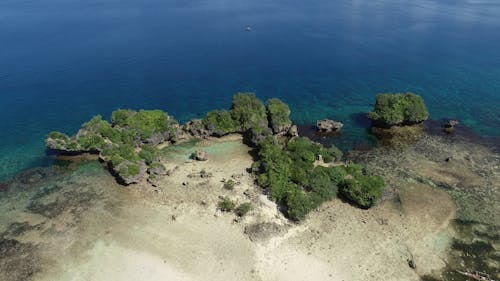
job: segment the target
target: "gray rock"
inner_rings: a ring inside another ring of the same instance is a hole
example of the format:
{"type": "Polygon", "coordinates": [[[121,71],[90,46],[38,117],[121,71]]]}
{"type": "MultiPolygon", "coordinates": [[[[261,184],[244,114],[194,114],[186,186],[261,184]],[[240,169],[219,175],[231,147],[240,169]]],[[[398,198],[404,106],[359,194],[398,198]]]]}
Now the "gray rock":
{"type": "Polygon", "coordinates": [[[293,137],[297,137],[299,136],[298,129],[296,125],[292,125],[289,129],[287,133],[288,136],[293,137]]]}
{"type": "Polygon", "coordinates": [[[191,159],[193,159],[199,161],[204,161],[208,160],[208,153],[206,151],[202,150],[195,150],[191,155],[191,159]]]}
{"type": "Polygon", "coordinates": [[[166,169],[162,164],[158,163],[157,164],[151,165],[149,169],[148,168],[148,173],[150,174],[154,174],[160,176],[164,176],[168,174],[167,170],[166,169]]]}
{"type": "Polygon", "coordinates": [[[141,181],[144,177],[146,173],[147,169],[147,165],[143,162],[132,162],[127,160],[112,168],[114,172],[120,181],[127,185],[137,183],[141,181]],[[136,169],[138,170],[136,173],[136,169]]]}
{"type": "Polygon", "coordinates": [[[343,126],[343,123],[335,121],[328,119],[323,119],[321,120],[317,120],[316,125],[318,131],[323,132],[336,132],[340,131],[343,126]]]}
{"type": "Polygon", "coordinates": [[[201,119],[193,119],[185,123],[182,127],[182,131],[190,135],[191,137],[196,138],[204,138],[210,136],[211,133],[206,128],[201,119]]]}

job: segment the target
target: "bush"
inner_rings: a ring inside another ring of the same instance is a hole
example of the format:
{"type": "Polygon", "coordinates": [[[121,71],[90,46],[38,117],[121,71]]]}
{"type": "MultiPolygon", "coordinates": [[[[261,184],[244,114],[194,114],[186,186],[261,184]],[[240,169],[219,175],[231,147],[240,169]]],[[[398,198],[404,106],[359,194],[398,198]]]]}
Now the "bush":
{"type": "Polygon", "coordinates": [[[87,150],[85,151],[93,150],[100,151],[105,145],[106,144],[104,140],[100,135],[94,134],[89,134],[91,135],[86,135],[78,136],[77,138],[77,142],[81,149],[82,150],[87,150]]]}
{"type": "Polygon", "coordinates": [[[119,126],[123,128],[127,126],[128,122],[128,118],[134,114],[136,112],[129,109],[128,110],[120,109],[118,110],[114,111],[113,110],[111,119],[114,126],[119,126]]]}
{"type": "Polygon", "coordinates": [[[156,133],[168,135],[169,139],[175,139],[176,135],[176,126],[178,125],[177,121],[170,116],[165,112],[161,110],[141,110],[137,112],[130,110],[124,110],[120,109],[112,113],[112,122],[114,126],[118,126],[134,133],[140,140],[145,141],[152,137],[156,133]]]}
{"type": "Polygon", "coordinates": [[[374,110],[368,113],[368,117],[378,124],[383,126],[404,125],[419,123],[427,119],[428,117],[428,113],[423,100],[421,97],[412,93],[400,94],[401,93],[395,94],[389,93],[387,94],[381,94],[377,95],[374,110]]]}
{"type": "Polygon", "coordinates": [[[317,207],[322,203],[333,198],[337,195],[338,185],[344,178],[346,174],[344,167],[314,167],[314,161],[319,153],[323,153],[328,156],[327,151],[321,145],[312,142],[306,138],[297,138],[289,141],[285,148],[272,142],[267,142],[261,146],[259,153],[259,159],[261,164],[258,170],[254,166],[254,170],[259,171],[258,182],[260,185],[267,189],[271,198],[285,207],[287,215],[291,218],[296,220],[301,219],[311,210],[317,207]]]}
{"type": "Polygon", "coordinates": [[[70,139],[66,134],[59,132],[55,131],[51,131],[47,136],[47,137],[57,141],[58,140],[64,142],[66,142],[70,140],[70,139]]]}
{"type": "Polygon", "coordinates": [[[226,197],[224,197],[218,204],[218,209],[224,212],[230,212],[234,210],[236,206],[236,203],[228,198],[226,197]]]}
{"type": "Polygon", "coordinates": [[[148,145],[142,145],[139,153],[139,157],[143,159],[147,165],[150,165],[155,162],[159,161],[159,151],[156,147],[148,145]]]}
{"type": "Polygon", "coordinates": [[[118,171],[121,177],[122,176],[124,178],[129,178],[139,174],[140,172],[140,168],[138,164],[132,163],[131,163],[121,166],[120,167],[119,171],[118,171]]]}
{"type": "Polygon", "coordinates": [[[311,202],[305,192],[296,186],[289,189],[286,194],[286,211],[289,218],[296,220],[300,220],[304,218],[312,209],[311,202]]]}
{"type": "Polygon", "coordinates": [[[251,93],[238,93],[233,96],[233,100],[231,110],[232,119],[236,120],[240,125],[242,131],[246,131],[254,127],[268,127],[268,123],[266,113],[266,109],[260,100],[256,98],[255,94],[251,93]]]}
{"type": "Polygon", "coordinates": [[[290,113],[290,110],[287,104],[276,98],[272,98],[267,101],[267,110],[269,122],[274,133],[278,133],[288,129],[292,123],[289,117],[290,113]]]}
{"type": "Polygon", "coordinates": [[[239,216],[241,217],[245,215],[250,211],[251,211],[253,207],[251,203],[248,202],[240,204],[235,210],[235,213],[239,216]]]}
{"type": "Polygon", "coordinates": [[[363,175],[360,169],[360,165],[349,165],[346,170],[352,176],[345,179],[340,183],[340,192],[345,198],[354,203],[364,208],[368,208],[376,204],[382,195],[385,185],[384,181],[381,177],[377,176],[371,176],[363,175]]]}
{"type": "Polygon", "coordinates": [[[117,166],[126,160],[133,162],[137,162],[141,160],[141,158],[136,152],[134,147],[126,144],[122,144],[116,145],[103,149],[101,153],[113,166],[117,166]]]}
{"type": "Polygon", "coordinates": [[[209,111],[202,121],[205,126],[208,130],[213,131],[215,135],[221,136],[227,134],[237,132],[240,130],[240,126],[238,122],[232,118],[231,113],[227,111],[223,110],[222,111],[218,110],[209,111]]]}
{"type": "Polygon", "coordinates": [[[223,185],[223,188],[227,190],[233,190],[235,185],[236,185],[236,181],[235,183],[232,179],[228,179],[230,180],[226,180],[223,185]]]}

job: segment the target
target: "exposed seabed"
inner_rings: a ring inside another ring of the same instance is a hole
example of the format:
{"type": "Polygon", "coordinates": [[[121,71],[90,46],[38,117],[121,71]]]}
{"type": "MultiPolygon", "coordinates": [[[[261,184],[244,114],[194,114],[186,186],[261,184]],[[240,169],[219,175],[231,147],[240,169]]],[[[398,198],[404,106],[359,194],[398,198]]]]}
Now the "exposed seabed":
{"type": "MultiPolygon", "coordinates": [[[[60,276],[65,269],[80,270],[93,270],[78,263],[93,265],[87,262],[90,254],[105,257],[106,253],[131,254],[134,248],[157,248],[161,245],[165,247],[179,247],[183,237],[178,237],[172,245],[164,239],[155,244],[146,244],[136,236],[122,234],[140,232],[146,235],[152,235],[159,229],[166,231],[164,224],[174,219],[169,212],[182,205],[193,196],[204,201],[208,195],[203,189],[194,194],[188,194],[205,183],[201,182],[195,186],[182,189],[180,197],[172,201],[170,206],[150,208],[149,197],[157,193],[153,190],[145,190],[143,186],[121,187],[97,160],[77,158],[80,160],[59,159],[52,167],[30,169],[19,174],[11,180],[0,185],[0,279],[8,281],[33,280],[45,280],[42,276],[60,276]],[[119,239],[126,239],[126,245],[136,245],[127,250],[112,245],[119,239]],[[71,265],[64,265],[64,260],[71,261],[71,265]]],[[[455,217],[449,226],[444,225],[452,239],[434,239],[431,246],[447,249],[447,256],[443,257],[444,271],[437,270],[421,274],[423,280],[460,280],[464,278],[454,270],[475,270],[487,272],[497,280],[500,276],[500,205],[500,156],[497,142],[471,134],[466,127],[458,127],[454,134],[446,134],[441,131],[439,122],[426,122],[424,133],[411,143],[376,147],[367,146],[347,154],[348,160],[366,163],[368,172],[383,175],[389,186],[386,197],[395,209],[412,210],[413,216],[424,222],[435,223],[434,218],[426,218],[425,204],[420,213],[413,200],[419,188],[425,193],[434,190],[446,192],[456,205],[455,217]]],[[[221,230],[212,230],[215,237],[221,237],[229,231],[242,231],[237,228],[224,228],[230,226],[213,219],[211,207],[202,207],[209,211],[208,215],[194,214],[202,219],[192,227],[201,231],[208,220],[221,230]]],[[[177,148],[172,146],[165,150],[165,156],[173,162],[183,163],[193,148],[191,143],[177,148]]],[[[213,154],[231,158],[233,151],[241,150],[240,145],[234,143],[229,146],[216,144],[207,148],[213,154]]],[[[313,217],[328,218],[331,206],[326,206],[313,213],[305,225],[323,225],[324,221],[315,222],[313,217]]],[[[243,240],[235,244],[234,250],[243,247],[243,252],[236,252],[243,261],[251,246],[243,240]]],[[[417,272],[427,265],[426,256],[416,255],[417,272]]],[[[333,214],[340,217],[325,224],[340,231],[343,227],[335,224],[344,214],[333,214]]],[[[185,208],[180,208],[175,211],[179,214],[193,212],[185,208]]],[[[260,280],[256,271],[246,279],[260,280]]],[[[387,221],[377,219],[375,225],[386,226],[387,221]]],[[[446,204],[444,198],[437,197],[435,204],[446,204]]],[[[171,197],[168,185],[162,196],[171,197]]],[[[159,260],[147,259],[153,267],[159,260]]],[[[331,135],[324,139],[321,135],[318,140],[331,141],[331,135]]],[[[432,202],[433,198],[427,198],[420,202],[432,202]]],[[[338,206],[338,201],[326,205],[338,206]]],[[[375,211],[361,212],[365,216],[375,211]]],[[[231,241],[239,241],[236,234],[231,241]]],[[[183,245],[193,251],[197,248],[183,245]]],[[[181,280],[191,280],[178,275],[181,280]]],[[[190,259],[196,258],[184,252],[190,259]]],[[[178,249],[171,252],[184,253],[178,249]]],[[[179,236],[188,234],[180,231],[179,236]]],[[[68,276],[59,278],[66,281],[68,276]]],[[[169,270],[167,274],[177,274],[169,270]]],[[[407,221],[410,226],[415,222],[407,221]]]]}

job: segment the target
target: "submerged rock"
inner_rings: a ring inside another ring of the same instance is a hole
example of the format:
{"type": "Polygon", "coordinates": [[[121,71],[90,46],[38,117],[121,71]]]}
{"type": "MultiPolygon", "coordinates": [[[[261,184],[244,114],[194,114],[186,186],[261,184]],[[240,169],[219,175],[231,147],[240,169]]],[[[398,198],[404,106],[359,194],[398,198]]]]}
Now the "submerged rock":
{"type": "Polygon", "coordinates": [[[371,128],[371,132],[377,136],[380,141],[381,145],[390,145],[395,146],[406,145],[414,143],[424,136],[424,127],[420,124],[409,126],[393,126],[389,128],[373,127],[371,128]]]}
{"type": "Polygon", "coordinates": [[[344,126],[343,123],[335,121],[328,119],[323,119],[321,120],[317,120],[316,125],[318,131],[320,132],[324,132],[328,133],[332,132],[336,132],[340,131],[343,126],[344,126]]]}

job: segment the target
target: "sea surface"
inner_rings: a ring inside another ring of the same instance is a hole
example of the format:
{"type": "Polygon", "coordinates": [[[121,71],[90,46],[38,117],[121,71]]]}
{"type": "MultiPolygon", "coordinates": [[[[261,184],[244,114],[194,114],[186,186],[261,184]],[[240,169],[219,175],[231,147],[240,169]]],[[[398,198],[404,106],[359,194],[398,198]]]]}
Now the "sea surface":
{"type": "Polygon", "coordinates": [[[309,124],[320,118],[330,117],[346,123],[345,130],[338,142],[345,147],[351,144],[369,142],[364,115],[371,107],[376,93],[413,91],[423,96],[433,119],[456,118],[482,136],[500,136],[500,0],[462,0],[416,1],[390,0],[367,1],[357,0],[316,0],[310,1],[288,0],[230,0],[1,0],[0,9],[0,181],[8,179],[21,170],[51,164],[52,158],[46,156],[43,140],[47,132],[57,129],[73,135],[81,124],[98,113],[109,119],[110,113],[117,108],[148,109],[159,108],[167,111],[181,121],[203,116],[206,111],[229,106],[232,95],[238,91],[253,91],[262,99],[278,97],[291,105],[294,123],[309,124]]]}

